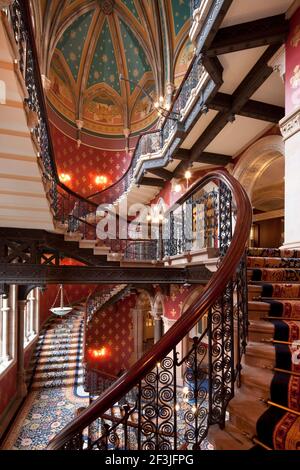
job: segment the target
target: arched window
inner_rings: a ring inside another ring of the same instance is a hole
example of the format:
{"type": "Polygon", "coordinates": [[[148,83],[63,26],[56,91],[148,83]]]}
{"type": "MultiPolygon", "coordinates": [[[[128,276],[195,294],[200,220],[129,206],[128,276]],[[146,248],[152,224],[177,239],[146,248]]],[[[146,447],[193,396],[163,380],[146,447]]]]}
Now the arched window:
{"type": "Polygon", "coordinates": [[[25,310],[24,314],[24,347],[27,347],[36,337],[38,333],[39,329],[39,289],[38,288],[31,290],[27,297],[27,301],[25,310]]]}
{"type": "Polygon", "coordinates": [[[0,374],[6,370],[12,363],[15,357],[15,314],[16,310],[15,301],[15,286],[11,286],[9,296],[1,295],[0,298],[0,374]]]}

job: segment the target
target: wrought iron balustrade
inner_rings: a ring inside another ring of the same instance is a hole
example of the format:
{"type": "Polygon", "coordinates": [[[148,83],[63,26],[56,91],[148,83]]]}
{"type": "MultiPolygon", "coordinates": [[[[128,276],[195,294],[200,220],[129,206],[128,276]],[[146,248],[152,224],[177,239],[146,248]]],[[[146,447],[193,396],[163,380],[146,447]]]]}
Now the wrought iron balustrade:
{"type": "Polygon", "coordinates": [[[184,450],[201,449],[211,424],[217,424],[222,428],[225,423],[227,405],[234,395],[235,387],[240,385],[241,360],[246,347],[248,322],[245,248],[250,232],[252,214],[250,202],[243,188],[228,173],[219,171],[208,175],[190,190],[189,197],[200,197],[202,189],[211,184],[218,188],[218,235],[220,256],[217,271],[192,304],[156,344],[74,421],[68,425],[49,445],[47,449],[134,450],[184,450]],[[105,421],[105,426],[98,426],[100,420],[107,411],[113,408],[117,411],[114,422],[105,421]],[[93,438],[86,441],[82,439],[86,429],[91,429],[95,423],[98,431],[93,438]],[[197,325],[206,316],[206,326],[201,334],[197,335],[197,325]],[[181,358],[177,351],[182,350],[182,340],[186,338],[189,345],[181,358]],[[234,208],[236,208],[236,222],[232,224],[234,208]]]}
{"type": "MultiPolygon", "coordinates": [[[[173,209],[172,207],[166,215],[163,230],[164,257],[169,257],[200,250],[206,248],[213,248],[218,249],[220,246],[220,237],[223,235],[220,217],[223,212],[222,202],[225,197],[224,190],[218,183],[214,184],[210,182],[208,186],[204,187],[199,191],[198,189],[194,192],[189,191],[186,196],[180,199],[173,209]]],[[[231,204],[231,194],[227,194],[228,198],[225,203],[231,204]]],[[[234,222],[234,218],[230,222],[230,229],[234,222]]]]}
{"type": "Polygon", "coordinates": [[[193,14],[194,11],[200,7],[203,2],[203,0],[191,0],[191,13],[193,14]]]}

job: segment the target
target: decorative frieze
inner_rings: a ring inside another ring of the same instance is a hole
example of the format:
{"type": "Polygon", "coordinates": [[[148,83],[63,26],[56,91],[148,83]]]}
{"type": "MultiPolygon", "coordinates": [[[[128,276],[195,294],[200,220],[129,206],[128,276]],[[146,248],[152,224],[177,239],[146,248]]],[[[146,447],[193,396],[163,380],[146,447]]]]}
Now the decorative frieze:
{"type": "Polygon", "coordinates": [[[273,68],[274,72],[280,73],[279,74],[283,82],[285,78],[286,64],[286,60],[285,45],[282,45],[282,46],[274,55],[270,60],[268,63],[269,66],[273,68]]]}
{"type": "Polygon", "coordinates": [[[192,42],[195,43],[199,33],[202,27],[210,9],[214,1],[210,0],[204,0],[202,1],[197,1],[195,5],[197,7],[194,9],[193,16],[193,22],[190,31],[189,35],[192,42]]]}
{"type": "Polygon", "coordinates": [[[299,107],[289,115],[282,119],[279,124],[280,124],[280,128],[284,141],[285,141],[290,138],[298,132],[300,131],[300,107],[299,107]]]}

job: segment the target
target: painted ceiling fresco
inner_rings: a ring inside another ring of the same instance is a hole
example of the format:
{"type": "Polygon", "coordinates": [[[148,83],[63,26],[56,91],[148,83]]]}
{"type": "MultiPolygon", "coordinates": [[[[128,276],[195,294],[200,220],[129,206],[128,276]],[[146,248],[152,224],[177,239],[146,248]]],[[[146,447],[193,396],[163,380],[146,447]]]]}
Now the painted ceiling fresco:
{"type": "Polygon", "coordinates": [[[42,47],[40,51],[42,73],[51,81],[48,96],[51,105],[62,117],[75,126],[79,124],[87,134],[121,138],[128,134],[135,135],[153,126],[158,118],[154,103],[160,95],[164,97],[167,83],[173,83],[178,87],[187,69],[194,50],[188,40],[190,13],[190,0],[184,0],[83,0],[41,0],[35,3],[36,33],[43,38],[42,47]],[[120,75],[124,76],[128,81],[120,80],[120,75]],[[141,92],[140,87],[144,87],[146,93],[141,92]]]}

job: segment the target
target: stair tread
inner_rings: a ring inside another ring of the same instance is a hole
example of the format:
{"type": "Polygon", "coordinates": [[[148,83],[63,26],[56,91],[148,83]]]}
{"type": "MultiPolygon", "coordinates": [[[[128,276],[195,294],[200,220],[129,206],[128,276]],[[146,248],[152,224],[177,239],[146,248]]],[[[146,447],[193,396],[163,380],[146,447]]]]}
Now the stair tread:
{"type": "Polygon", "coordinates": [[[274,375],[273,371],[270,369],[257,367],[244,364],[242,370],[241,377],[243,382],[248,385],[254,385],[264,389],[265,388],[269,389],[274,375]]]}
{"type": "Polygon", "coordinates": [[[225,428],[223,430],[218,426],[214,426],[209,430],[208,440],[214,442],[215,446],[218,450],[249,450],[254,445],[252,441],[245,436],[241,431],[241,430],[229,422],[226,422],[225,428]]]}

